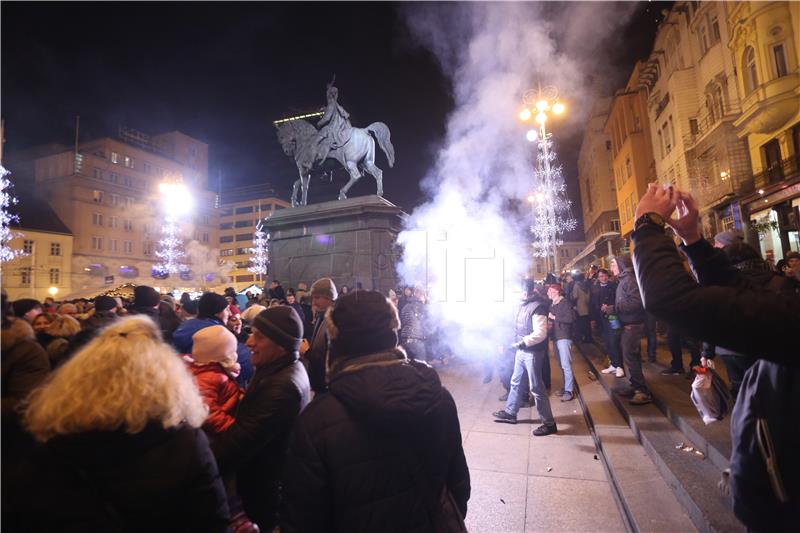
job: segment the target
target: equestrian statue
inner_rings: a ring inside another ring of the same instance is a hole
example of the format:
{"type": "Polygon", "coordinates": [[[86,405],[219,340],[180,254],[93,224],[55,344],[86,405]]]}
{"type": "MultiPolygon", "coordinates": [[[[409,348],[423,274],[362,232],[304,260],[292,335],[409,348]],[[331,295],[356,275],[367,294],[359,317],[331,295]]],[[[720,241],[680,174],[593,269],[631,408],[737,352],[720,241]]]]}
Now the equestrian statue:
{"type": "Polygon", "coordinates": [[[294,158],[300,177],[293,183],[292,198],[292,206],[307,205],[307,198],[312,170],[322,164],[329,158],[338,161],[349,173],[351,179],[340,189],[339,200],[345,199],[350,188],[360,179],[364,172],[371,174],[377,182],[377,195],[383,196],[383,171],[375,165],[375,139],[386,156],[390,168],[393,167],[395,155],[388,126],[381,122],[375,122],[364,128],[353,128],[350,122],[349,114],[338,102],[338,89],[334,86],[335,78],[327,86],[327,105],[322,117],[315,126],[303,118],[276,121],[277,135],[285,154],[294,158]],[[298,188],[302,191],[301,200],[297,200],[298,188]]]}

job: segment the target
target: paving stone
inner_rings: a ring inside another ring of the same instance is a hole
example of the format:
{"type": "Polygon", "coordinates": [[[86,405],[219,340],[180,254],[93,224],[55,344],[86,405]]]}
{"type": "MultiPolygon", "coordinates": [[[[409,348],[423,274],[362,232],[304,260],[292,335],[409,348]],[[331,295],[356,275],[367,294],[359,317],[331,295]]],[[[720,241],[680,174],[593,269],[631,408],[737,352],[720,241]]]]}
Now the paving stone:
{"type": "Polygon", "coordinates": [[[607,481],[606,475],[601,461],[594,458],[598,454],[592,437],[574,437],[557,434],[544,437],[533,438],[529,447],[528,458],[528,474],[542,476],[607,481]]]}
{"type": "Polygon", "coordinates": [[[530,437],[522,435],[511,435],[496,433],[487,433],[475,431],[470,431],[464,444],[464,448],[468,464],[470,469],[488,470],[496,472],[523,473],[527,472],[528,448],[530,437]]]}
{"type": "Polygon", "coordinates": [[[527,476],[523,474],[502,473],[471,469],[472,492],[468,507],[466,520],[467,530],[473,533],[523,532],[525,527],[526,495],[527,476]]]}
{"type": "Polygon", "coordinates": [[[605,532],[626,531],[607,482],[582,480],[539,476],[528,476],[528,486],[525,528],[525,532],[578,532],[601,531],[605,532]]]}

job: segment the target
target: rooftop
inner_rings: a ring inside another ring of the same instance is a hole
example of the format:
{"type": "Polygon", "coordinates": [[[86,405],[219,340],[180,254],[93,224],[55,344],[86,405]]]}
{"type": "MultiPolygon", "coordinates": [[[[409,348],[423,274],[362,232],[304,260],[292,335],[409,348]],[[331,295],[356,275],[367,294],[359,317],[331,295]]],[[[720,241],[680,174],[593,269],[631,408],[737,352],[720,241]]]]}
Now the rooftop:
{"type": "Polygon", "coordinates": [[[10,207],[9,211],[19,215],[19,223],[15,222],[9,225],[17,228],[31,230],[72,235],[72,232],[66,225],[56,214],[47,202],[37,195],[27,192],[17,191],[19,201],[17,205],[10,207]]]}

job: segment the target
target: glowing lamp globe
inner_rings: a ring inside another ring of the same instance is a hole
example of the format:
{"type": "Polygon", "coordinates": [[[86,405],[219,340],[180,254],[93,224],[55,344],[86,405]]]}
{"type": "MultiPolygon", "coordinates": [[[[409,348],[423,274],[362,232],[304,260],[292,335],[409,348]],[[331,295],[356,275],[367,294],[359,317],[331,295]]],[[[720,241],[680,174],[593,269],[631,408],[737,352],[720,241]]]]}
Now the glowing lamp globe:
{"type": "Polygon", "coordinates": [[[558,115],[559,114],[563,113],[565,109],[565,106],[561,103],[556,103],[553,107],[553,112],[558,115]]]}
{"type": "Polygon", "coordinates": [[[541,125],[545,123],[547,119],[547,117],[546,113],[542,112],[541,112],[537,114],[535,119],[537,123],[541,125]]]}
{"type": "Polygon", "coordinates": [[[58,292],[58,288],[53,286],[51,286],[50,288],[49,286],[48,292],[50,295],[54,297],[58,292]]]}
{"type": "Polygon", "coordinates": [[[522,121],[529,121],[532,115],[531,111],[527,107],[520,112],[519,117],[522,121]]]}
{"type": "Polygon", "coordinates": [[[538,139],[538,132],[534,129],[530,129],[526,134],[526,138],[529,142],[533,143],[537,141],[538,139]]]}
{"type": "Polygon", "coordinates": [[[541,100],[536,103],[536,109],[540,112],[542,112],[546,110],[549,106],[548,102],[545,100],[541,100]]]}

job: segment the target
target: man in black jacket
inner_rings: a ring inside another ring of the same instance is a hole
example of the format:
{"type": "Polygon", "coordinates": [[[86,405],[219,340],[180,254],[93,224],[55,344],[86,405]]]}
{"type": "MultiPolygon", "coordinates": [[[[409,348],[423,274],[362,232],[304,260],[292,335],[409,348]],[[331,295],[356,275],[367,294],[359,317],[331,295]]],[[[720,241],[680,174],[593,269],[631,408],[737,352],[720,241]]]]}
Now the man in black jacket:
{"type": "Polygon", "coordinates": [[[645,330],[645,312],[637,281],[634,274],[630,256],[626,254],[617,256],[611,262],[612,271],[618,278],[614,305],[609,308],[611,312],[617,315],[622,326],[621,338],[622,356],[628,371],[631,389],[619,389],[621,394],[630,398],[629,403],[636,405],[643,405],[651,402],[652,398],[646,384],[642,370],[641,351],[641,343],[645,330]]]}
{"type": "Polygon", "coordinates": [[[280,483],[290,432],[298,415],[310,401],[310,388],[306,370],[300,362],[298,352],[303,334],[302,323],[294,310],[287,306],[276,306],[263,311],[253,319],[252,333],[247,342],[256,371],[239,405],[234,424],[211,442],[222,475],[236,474],[237,488],[246,513],[264,531],[271,531],[277,524],[277,512],[280,496],[280,483]]]}
{"type": "Polygon", "coordinates": [[[800,427],[794,422],[800,405],[800,361],[793,347],[793,337],[800,328],[800,300],[797,296],[771,292],[743,276],[730,266],[724,254],[702,238],[698,228],[698,211],[690,194],[651,184],[637,207],[635,228],[633,233],[635,269],[647,310],[692,337],[700,338],[738,352],[758,355],[760,359],[747,373],[731,418],[732,451],[731,460],[731,482],[734,513],[750,529],[762,531],[794,530],[800,518],[800,463],[796,451],[800,446],[800,427]],[[698,278],[699,285],[686,270],[672,241],[663,231],[666,221],[683,241],[683,248],[698,278]],[[678,219],[669,218],[677,206],[678,219]]]}
{"type": "Polygon", "coordinates": [[[440,512],[440,495],[448,491],[455,505],[449,508],[451,518],[458,520],[465,516],[470,492],[470,478],[462,445],[456,406],[451,395],[441,384],[436,372],[427,364],[408,360],[402,349],[397,347],[399,320],[396,309],[383,295],[375,291],[357,290],[339,298],[326,317],[330,338],[330,375],[329,392],[318,395],[297,420],[289,448],[284,479],[284,497],[281,515],[281,531],[309,533],[371,531],[423,532],[433,530],[431,516],[440,512]]]}
{"type": "Polygon", "coordinates": [[[610,322],[605,309],[613,307],[617,286],[616,282],[611,280],[609,273],[606,269],[598,269],[597,274],[597,281],[590,289],[590,312],[597,325],[603,339],[610,362],[610,366],[600,371],[606,374],[614,374],[620,378],[625,377],[620,345],[620,334],[619,329],[615,329],[610,322]]]}

